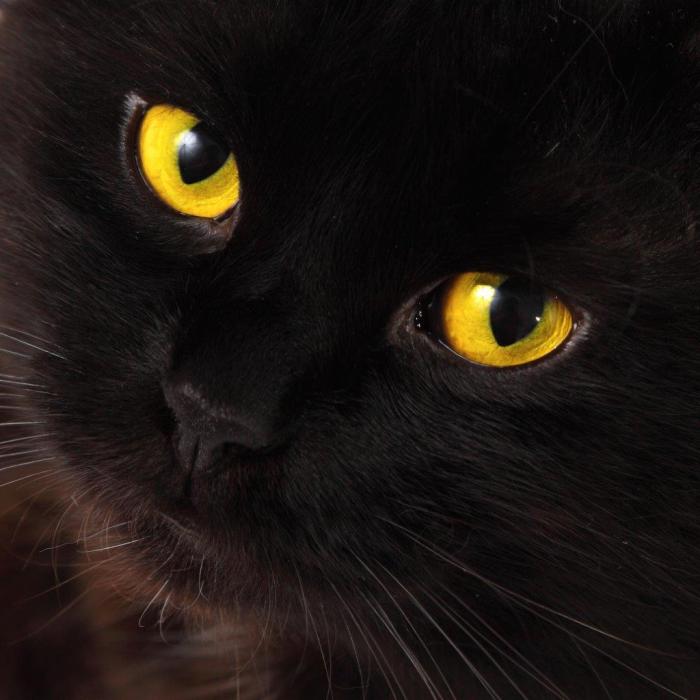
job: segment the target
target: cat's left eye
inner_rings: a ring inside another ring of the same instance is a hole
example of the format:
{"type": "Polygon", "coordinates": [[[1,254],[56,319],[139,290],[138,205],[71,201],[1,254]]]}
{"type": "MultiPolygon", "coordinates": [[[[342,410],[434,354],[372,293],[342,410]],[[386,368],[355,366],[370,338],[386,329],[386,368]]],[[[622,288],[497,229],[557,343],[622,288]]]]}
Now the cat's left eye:
{"type": "Polygon", "coordinates": [[[234,208],[238,201],[240,186],[238,168],[234,157],[223,138],[204,122],[185,110],[169,105],[155,105],[146,110],[141,123],[137,144],[139,166],[144,178],[154,193],[165,203],[179,213],[191,216],[213,219],[222,217],[234,208]]]}
{"type": "Polygon", "coordinates": [[[487,272],[469,272],[454,277],[439,287],[419,310],[418,327],[427,331],[458,355],[477,364],[494,367],[510,367],[527,364],[546,357],[562,346],[570,337],[574,329],[574,319],[571,310],[560,298],[533,281],[521,277],[487,272]]]}

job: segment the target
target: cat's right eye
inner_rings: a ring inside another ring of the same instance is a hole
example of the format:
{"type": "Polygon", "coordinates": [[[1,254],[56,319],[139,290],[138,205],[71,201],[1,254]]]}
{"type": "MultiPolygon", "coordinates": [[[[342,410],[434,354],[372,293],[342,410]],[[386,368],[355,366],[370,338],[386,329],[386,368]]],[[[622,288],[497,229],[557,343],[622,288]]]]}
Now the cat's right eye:
{"type": "Polygon", "coordinates": [[[174,106],[161,104],[148,108],[142,119],[137,144],[139,165],[143,177],[153,192],[166,204],[179,213],[191,216],[212,219],[220,218],[232,210],[238,202],[240,187],[238,168],[234,157],[223,138],[204,122],[188,112],[174,106]]]}
{"type": "Polygon", "coordinates": [[[419,310],[418,327],[426,331],[458,355],[476,364],[492,367],[513,367],[528,364],[544,358],[563,346],[575,329],[573,313],[560,298],[532,280],[498,273],[480,272],[467,272],[450,279],[433,292],[429,302],[419,310]]]}

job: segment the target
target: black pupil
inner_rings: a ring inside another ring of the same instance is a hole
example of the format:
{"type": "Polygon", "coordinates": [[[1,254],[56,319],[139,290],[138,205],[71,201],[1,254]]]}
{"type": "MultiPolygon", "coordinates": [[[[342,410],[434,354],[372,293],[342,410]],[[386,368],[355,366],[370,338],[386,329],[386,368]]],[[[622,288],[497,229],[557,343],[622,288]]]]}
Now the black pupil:
{"type": "Polygon", "coordinates": [[[178,163],[182,179],[185,184],[193,184],[203,181],[215,174],[224,164],[229,157],[230,151],[218,136],[204,123],[200,122],[185,134],[180,143],[178,154],[178,163]]]}
{"type": "Polygon", "coordinates": [[[515,277],[510,277],[497,288],[490,307],[490,322],[493,335],[499,346],[503,347],[510,346],[528,336],[540,322],[543,313],[545,302],[545,296],[544,291],[531,281],[515,277]]]}

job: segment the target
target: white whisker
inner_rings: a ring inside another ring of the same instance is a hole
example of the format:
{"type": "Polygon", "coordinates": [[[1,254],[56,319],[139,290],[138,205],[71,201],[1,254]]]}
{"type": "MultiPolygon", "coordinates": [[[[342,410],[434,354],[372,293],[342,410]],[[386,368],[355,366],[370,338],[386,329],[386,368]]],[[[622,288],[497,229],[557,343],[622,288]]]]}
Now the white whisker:
{"type": "Polygon", "coordinates": [[[429,675],[413,651],[402,637],[384,610],[375,599],[370,600],[370,598],[361,593],[360,594],[368,606],[382,623],[411,664],[426,687],[430,696],[434,700],[439,700],[439,692],[429,675]]]}
{"type": "Polygon", "coordinates": [[[58,347],[57,344],[47,339],[17,328],[1,324],[0,323],[0,328],[13,333],[18,333],[25,336],[46,344],[49,345],[53,345],[54,347],[58,347]]]}
{"type": "Polygon", "coordinates": [[[10,335],[2,332],[0,332],[0,337],[3,337],[17,343],[31,348],[65,361],[68,359],[62,355],[33,344],[10,335]]]}
{"type": "Polygon", "coordinates": [[[12,464],[8,467],[0,467],[0,473],[9,471],[12,469],[18,469],[21,467],[28,467],[34,464],[40,464],[43,462],[49,462],[55,459],[55,457],[52,456],[48,457],[42,457],[42,459],[35,459],[30,462],[21,462],[18,464],[12,464]]]}
{"type": "MultiPolygon", "coordinates": [[[[449,683],[442,672],[440,665],[435,659],[428,646],[423,639],[400,604],[395,599],[388,588],[372,569],[353,552],[353,555],[358,561],[382,588],[389,597],[393,604],[416,637],[427,654],[430,660],[436,668],[441,679],[447,688],[451,697],[455,700],[457,700],[455,695],[449,683]]],[[[425,669],[421,666],[426,677],[429,678],[425,669]]],[[[431,679],[431,685],[434,685],[431,679]]]]}
{"type": "Polygon", "coordinates": [[[31,356],[26,354],[20,353],[3,348],[0,348],[0,353],[5,354],[12,356],[17,357],[24,359],[31,359],[31,356]]]}
{"type": "Polygon", "coordinates": [[[414,605],[453,649],[478,680],[493,700],[500,700],[500,696],[496,691],[479,671],[474,664],[464,653],[438,622],[430,613],[404,585],[400,580],[384,567],[382,567],[385,571],[405,593],[414,605]]]}
{"type": "Polygon", "coordinates": [[[34,435],[0,441],[0,446],[13,444],[21,442],[43,438],[52,436],[54,433],[43,433],[45,434],[34,435]]]}
{"type": "Polygon", "coordinates": [[[30,387],[38,389],[46,389],[45,385],[44,385],[22,381],[23,378],[15,378],[11,375],[0,375],[0,384],[4,384],[16,386],[21,386],[30,387]]]}
{"type": "Polygon", "coordinates": [[[167,644],[167,640],[165,639],[164,632],[165,612],[167,608],[170,599],[173,593],[169,593],[164,602],[161,608],[159,616],[158,623],[160,637],[163,642],[167,644]]]}
{"type": "Polygon", "coordinates": [[[577,619],[520,594],[492,581],[476,571],[470,568],[447,553],[424,541],[420,536],[404,527],[387,519],[382,518],[386,522],[402,530],[411,539],[436,557],[480,581],[494,590],[506,595],[516,602],[523,602],[563,619],[621,643],[647,651],[654,651],[654,650],[617,636],[600,628],[577,619]]]}
{"type": "Polygon", "coordinates": [[[436,584],[471,615],[502,644],[503,648],[499,648],[495,641],[489,639],[486,634],[472,627],[473,632],[529,676],[548,689],[556,695],[568,700],[568,696],[562,689],[555,685],[553,681],[540,670],[490,625],[459,596],[448,587],[440,583],[436,584]],[[513,655],[508,654],[504,648],[511,650],[513,655]]]}
{"type": "Polygon", "coordinates": [[[439,610],[461,630],[481,651],[491,662],[513,688],[520,697],[527,700],[527,696],[492,654],[485,647],[474,634],[475,630],[472,626],[467,624],[465,620],[460,616],[456,615],[444,605],[442,600],[432,595],[425,587],[421,587],[423,594],[437,606],[439,610]]]}
{"type": "Polygon", "coordinates": [[[601,686],[605,695],[608,700],[613,700],[613,697],[607,687],[607,686],[587,654],[575,638],[575,637],[570,636],[572,643],[578,650],[591,670],[601,686]]]}
{"type": "Polygon", "coordinates": [[[33,454],[35,454],[48,451],[46,448],[37,448],[37,449],[6,453],[4,454],[0,453],[0,460],[33,454]]]}
{"type": "Polygon", "coordinates": [[[170,581],[169,577],[161,586],[147,605],[142,612],[138,621],[138,627],[143,629],[143,620],[149,610],[166,587],[170,581]]]}
{"type": "Polygon", "coordinates": [[[96,553],[125,547],[146,539],[142,537],[132,540],[128,542],[92,549],[86,549],[82,550],[82,554],[96,553]]]}
{"type": "Polygon", "coordinates": [[[21,482],[31,479],[37,478],[45,475],[52,474],[56,473],[56,470],[45,470],[40,472],[27,475],[9,482],[7,482],[0,484],[0,488],[2,488],[21,482]]]}
{"type": "Polygon", "coordinates": [[[398,684],[398,689],[405,700],[407,699],[404,689],[399,683],[380,647],[367,628],[360,623],[348,604],[342,596],[335,585],[327,578],[328,583],[345,609],[350,619],[357,629],[364,641],[366,646],[382,674],[394,700],[398,700],[394,685],[389,678],[387,671],[387,667],[395,682],[398,684]],[[380,655],[384,662],[388,666],[385,667],[380,660],[380,655]]]}
{"type": "Polygon", "coordinates": [[[679,694],[597,646],[548,617],[543,611],[605,637],[626,645],[649,652],[659,653],[658,651],[622,638],[530,599],[488,579],[474,570],[469,568],[448,554],[439,550],[435,545],[430,545],[423,542],[421,537],[407,528],[385,518],[380,518],[386,522],[400,529],[417,544],[438,558],[489,586],[493,590],[499,592],[527,611],[606,657],[632,673],[676,697],[684,698],[679,694]]]}

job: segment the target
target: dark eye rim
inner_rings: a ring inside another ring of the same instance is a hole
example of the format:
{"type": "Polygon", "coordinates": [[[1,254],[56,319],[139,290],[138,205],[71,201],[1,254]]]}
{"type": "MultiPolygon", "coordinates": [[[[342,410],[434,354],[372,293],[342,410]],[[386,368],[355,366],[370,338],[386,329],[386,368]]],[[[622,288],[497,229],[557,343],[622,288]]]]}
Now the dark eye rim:
{"type": "MultiPolygon", "coordinates": [[[[537,280],[533,280],[542,286],[549,298],[557,299],[567,307],[572,317],[572,328],[568,336],[559,346],[543,357],[518,365],[499,367],[481,364],[462,356],[450,347],[440,336],[442,321],[427,318],[426,311],[435,304],[448,285],[462,273],[457,273],[444,277],[416,295],[410,303],[410,318],[406,327],[413,336],[423,338],[439,355],[453,363],[465,364],[480,371],[503,374],[537,369],[556,361],[576,347],[586,336],[590,321],[589,315],[565,294],[554,290],[537,280]]],[[[502,269],[487,271],[512,277],[531,279],[521,273],[502,269]]]]}
{"type": "Polygon", "coordinates": [[[234,205],[220,216],[213,218],[201,217],[190,215],[177,211],[164,202],[152,188],[143,171],[139,155],[138,140],[143,120],[150,108],[165,102],[159,101],[146,100],[138,95],[131,93],[127,99],[127,118],[122,138],[125,160],[130,176],[141,192],[147,196],[148,200],[154,203],[158,210],[172,218],[182,222],[196,223],[208,227],[209,233],[218,237],[222,235],[231,235],[241,216],[243,196],[243,182],[240,183],[239,199],[234,205]]]}

